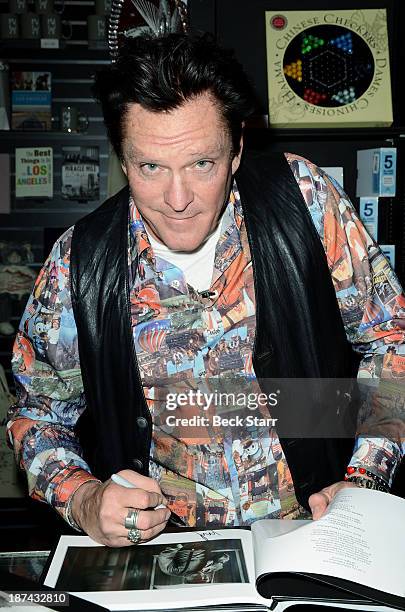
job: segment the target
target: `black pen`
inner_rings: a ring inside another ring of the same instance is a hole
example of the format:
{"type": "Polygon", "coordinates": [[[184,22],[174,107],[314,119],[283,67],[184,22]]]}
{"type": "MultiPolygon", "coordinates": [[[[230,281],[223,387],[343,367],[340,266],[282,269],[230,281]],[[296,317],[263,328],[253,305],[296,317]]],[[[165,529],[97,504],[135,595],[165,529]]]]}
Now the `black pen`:
{"type": "MultiPolygon", "coordinates": [[[[117,474],[113,474],[110,479],[117,484],[126,488],[136,489],[138,487],[126,479],[121,476],[117,474]]],[[[169,520],[173,525],[181,527],[185,527],[187,526],[183,519],[176,514],[170,510],[171,514],[169,520]]],[[[154,509],[168,509],[164,504],[160,504],[154,509]]]]}

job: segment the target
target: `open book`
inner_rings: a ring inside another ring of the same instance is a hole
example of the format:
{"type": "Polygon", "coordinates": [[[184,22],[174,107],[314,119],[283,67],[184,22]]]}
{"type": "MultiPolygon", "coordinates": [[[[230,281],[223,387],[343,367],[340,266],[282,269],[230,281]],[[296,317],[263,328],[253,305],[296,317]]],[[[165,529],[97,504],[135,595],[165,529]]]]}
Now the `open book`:
{"type": "Polygon", "coordinates": [[[405,500],[388,494],[357,488],[347,488],[338,493],[325,516],[317,521],[289,521],[261,520],[253,524],[251,529],[222,529],[196,532],[164,533],[148,543],[116,549],[100,546],[86,536],[62,536],[49,565],[44,584],[62,591],[67,591],[112,610],[156,610],[209,608],[213,609],[282,610],[294,602],[325,602],[359,610],[405,610],[405,500]]]}

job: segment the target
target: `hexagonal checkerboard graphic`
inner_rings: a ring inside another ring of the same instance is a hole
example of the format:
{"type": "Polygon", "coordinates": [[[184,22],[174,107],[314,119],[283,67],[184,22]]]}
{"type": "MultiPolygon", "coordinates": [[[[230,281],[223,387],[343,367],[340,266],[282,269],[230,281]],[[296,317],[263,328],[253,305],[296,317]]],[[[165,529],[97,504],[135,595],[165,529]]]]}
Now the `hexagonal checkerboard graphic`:
{"type": "Polygon", "coordinates": [[[346,105],[360,98],[372,83],[375,69],[373,56],[365,41],[356,33],[342,26],[328,25],[322,25],[309,28],[295,36],[288,45],[283,58],[283,67],[284,75],[289,85],[294,92],[305,101],[315,105],[326,107],[336,107],[346,105]]]}

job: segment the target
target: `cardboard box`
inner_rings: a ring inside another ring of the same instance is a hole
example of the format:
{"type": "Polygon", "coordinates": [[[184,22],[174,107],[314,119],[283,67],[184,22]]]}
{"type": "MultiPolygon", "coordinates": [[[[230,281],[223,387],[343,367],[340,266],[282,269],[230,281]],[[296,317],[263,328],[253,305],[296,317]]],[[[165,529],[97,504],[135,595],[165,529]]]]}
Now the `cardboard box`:
{"type": "Polygon", "coordinates": [[[379,214],[378,197],[360,197],[359,215],[367,231],[374,240],[378,242],[378,224],[379,214]]]}
{"type": "Polygon", "coordinates": [[[380,248],[384,255],[388,260],[392,268],[395,270],[395,245],[380,245],[380,248]]]}
{"type": "Polygon", "coordinates": [[[393,121],[386,9],[351,9],[347,10],[265,12],[269,101],[269,120],[271,126],[280,128],[337,127],[381,127],[391,125],[393,121]]]}
{"type": "Polygon", "coordinates": [[[357,151],[357,172],[356,195],[359,197],[369,196],[386,197],[394,197],[396,194],[396,161],[397,153],[396,148],[388,147],[362,150],[357,151]]]}

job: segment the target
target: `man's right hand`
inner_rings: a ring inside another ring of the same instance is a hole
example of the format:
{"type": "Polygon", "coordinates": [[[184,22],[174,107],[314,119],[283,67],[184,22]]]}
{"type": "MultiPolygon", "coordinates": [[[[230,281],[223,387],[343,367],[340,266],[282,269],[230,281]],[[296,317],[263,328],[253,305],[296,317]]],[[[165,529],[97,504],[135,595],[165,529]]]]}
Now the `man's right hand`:
{"type": "Polygon", "coordinates": [[[103,483],[92,481],[84,484],[74,493],[71,510],[73,519],[84,532],[97,542],[112,547],[119,547],[132,545],[127,536],[129,531],[123,526],[129,509],[141,509],[137,521],[137,527],[141,532],[141,541],[145,541],[154,537],[164,529],[170,516],[170,509],[152,509],[159,505],[167,503],[157,482],[150,478],[129,470],[123,470],[117,473],[134,484],[138,488],[130,489],[119,485],[109,480],[103,483]]]}

